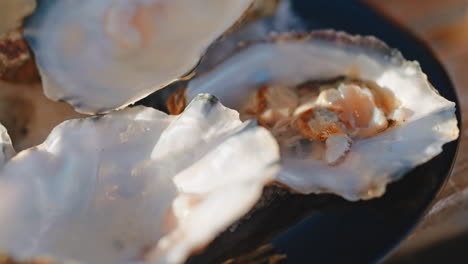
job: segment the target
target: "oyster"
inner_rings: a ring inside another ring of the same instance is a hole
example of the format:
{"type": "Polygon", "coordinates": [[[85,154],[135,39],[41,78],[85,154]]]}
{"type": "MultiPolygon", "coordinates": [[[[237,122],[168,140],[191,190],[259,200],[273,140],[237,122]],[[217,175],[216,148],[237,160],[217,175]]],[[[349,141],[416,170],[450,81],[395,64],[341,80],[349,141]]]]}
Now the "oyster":
{"type": "Polygon", "coordinates": [[[40,2],[38,8],[25,25],[25,35],[36,57],[44,85],[45,94],[51,99],[70,103],[78,111],[84,113],[103,113],[122,108],[161,88],[191,71],[196,65],[206,49],[210,44],[239,19],[248,8],[253,0],[138,0],[134,1],[118,0],[105,0],[101,1],[87,0],[80,1],[66,0],[45,0],[40,2]]]}
{"type": "Polygon", "coordinates": [[[251,122],[241,123],[237,112],[224,107],[211,95],[199,95],[180,116],[171,116],[150,108],[140,106],[119,111],[107,115],[67,121],[56,127],[43,144],[19,153],[0,172],[0,190],[2,194],[0,205],[0,248],[19,260],[45,256],[61,261],[70,260],[85,263],[115,264],[120,263],[182,263],[194,251],[202,248],[250,209],[260,197],[264,185],[273,180],[278,169],[279,151],[276,142],[267,130],[251,122]]]}
{"type": "Polygon", "coordinates": [[[442,150],[442,145],[457,138],[459,132],[455,115],[455,104],[441,97],[431,85],[417,63],[405,60],[397,50],[392,49],[373,37],[351,36],[347,34],[333,31],[318,31],[307,35],[299,34],[277,35],[268,40],[249,43],[237,53],[210,71],[190,81],[187,88],[174,93],[169,100],[168,109],[183,109],[183,102],[202,92],[213,94],[229,107],[239,110],[243,119],[256,118],[274,134],[281,147],[282,168],[277,181],[301,193],[331,193],[340,195],[349,200],[369,199],[383,195],[387,184],[400,178],[408,171],[438,155],[442,150]]]}

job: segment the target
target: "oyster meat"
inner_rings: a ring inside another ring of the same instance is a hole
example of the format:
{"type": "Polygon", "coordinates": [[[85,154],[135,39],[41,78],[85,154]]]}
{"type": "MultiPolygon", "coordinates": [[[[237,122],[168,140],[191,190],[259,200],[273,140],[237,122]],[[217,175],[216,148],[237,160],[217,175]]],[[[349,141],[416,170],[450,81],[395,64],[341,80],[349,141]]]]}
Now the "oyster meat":
{"type": "Polygon", "coordinates": [[[383,195],[387,184],[400,178],[408,171],[438,155],[445,143],[455,140],[459,132],[455,115],[455,104],[442,97],[431,85],[417,63],[405,60],[401,54],[373,37],[354,36],[334,31],[318,31],[310,34],[293,34],[277,35],[265,40],[248,43],[233,56],[225,60],[215,68],[191,81],[186,89],[175,92],[168,101],[170,109],[183,109],[183,102],[201,92],[213,94],[229,107],[239,110],[243,119],[255,118],[274,134],[281,147],[282,168],[277,181],[301,193],[334,193],[350,200],[369,199],[383,195]],[[180,102],[174,108],[172,102],[180,102]]]}
{"type": "Polygon", "coordinates": [[[25,36],[35,54],[42,78],[45,92],[50,99],[69,102],[79,112],[92,114],[103,113],[122,108],[142,98],[190,72],[195,67],[207,47],[233,25],[249,7],[253,0],[137,0],[133,1],[121,0],[84,0],[80,1],[68,0],[43,0],[25,25],[25,36]]]}
{"type": "Polygon", "coordinates": [[[250,209],[261,195],[264,185],[272,181],[278,170],[279,150],[276,142],[267,130],[251,122],[242,123],[236,111],[225,108],[213,96],[201,95],[196,97],[181,116],[171,116],[153,109],[140,106],[119,111],[106,115],[66,121],[55,128],[43,144],[19,153],[0,171],[0,189],[2,196],[0,203],[0,249],[20,260],[44,256],[60,261],[76,261],[80,263],[114,264],[119,263],[183,263],[191,253],[202,248],[250,209]]]}

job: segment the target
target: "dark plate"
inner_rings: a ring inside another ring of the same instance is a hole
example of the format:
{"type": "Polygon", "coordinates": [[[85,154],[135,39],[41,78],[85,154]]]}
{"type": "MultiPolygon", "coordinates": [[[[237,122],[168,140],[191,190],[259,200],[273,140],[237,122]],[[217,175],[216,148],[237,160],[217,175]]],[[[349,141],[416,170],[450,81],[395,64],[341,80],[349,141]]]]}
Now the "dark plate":
{"type": "MultiPolygon", "coordinates": [[[[260,263],[275,263],[304,264],[317,263],[374,263],[379,261],[404,239],[420,220],[449,176],[456,154],[459,141],[456,141],[445,145],[442,153],[427,163],[414,169],[400,181],[390,185],[385,195],[381,198],[369,201],[352,203],[331,195],[290,195],[269,190],[273,195],[270,205],[253,213],[247,220],[243,220],[234,232],[227,231],[219,237],[203,252],[189,260],[189,264],[203,264],[220,263],[229,258],[234,258],[254,250],[263,244],[271,244],[272,248],[265,251],[260,250],[260,255],[226,263],[233,264],[260,263]],[[280,262],[267,262],[268,256],[284,253],[288,258],[280,262]]],[[[407,59],[419,61],[423,70],[429,77],[430,82],[439,90],[440,94],[451,101],[458,102],[453,86],[447,74],[432,52],[421,42],[412,35],[389,22],[362,3],[348,0],[292,0],[293,8],[310,30],[331,28],[355,34],[376,36],[391,46],[400,50],[407,59]]],[[[157,96],[141,102],[158,108],[157,96]]],[[[457,117],[460,123],[460,113],[457,109],[457,117]]]]}

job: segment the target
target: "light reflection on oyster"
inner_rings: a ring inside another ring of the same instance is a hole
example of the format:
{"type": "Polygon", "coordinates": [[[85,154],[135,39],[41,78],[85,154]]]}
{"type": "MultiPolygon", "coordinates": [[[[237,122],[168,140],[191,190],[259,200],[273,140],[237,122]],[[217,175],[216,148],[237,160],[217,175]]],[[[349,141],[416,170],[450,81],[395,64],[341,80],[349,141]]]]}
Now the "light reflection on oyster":
{"type": "Polygon", "coordinates": [[[66,101],[74,106],[77,111],[85,113],[103,113],[124,107],[144,97],[186,74],[195,67],[207,47],[242,16],[253,0],[138,0],[134,1],[120,0],[84,0],[80,1],[68,0],[44,0],[39,3],[39,7],[26,23],[25,35],[35,54],[41,74],[46,95],[54,100],[66,101]]]}
{"type": "Polygon", "coordinates": [[[301,193],[332,193],[340,195],[349,200],[369,199],[383,195],[387,184],[398,179],[411,169],[429,160],[440,153],[444,144],[458,138],[457,121],[454,114],[455,104],[441,97],[431,85],[417,63],[406,61],[398,51],[389,48],[383,43],[372,37],[356,37],[332,31],[319,31],[309,35],[293,34],[276,36],[266,41],[252,42],[209,72],[191,81],[184,92],[188,100],[201,91],[213,94],[229,107],[239,110],[244,118],[257,117],[260,123],[271,130],[281,145],[283,168],[277,181],[301,193]],[[318,84],[307,87],[307,82],[318,84]]]}
{"type": "Polygon", "coordinates": [[[74,111],[70,106],[64,103],[56,102],[50,100],[43,95],[41,84],[16,84],[0,81],[0,121],[7,129],[10,135],[16,150],[20,151],[39,144],[44,141],[55,126],[66,120],[83,116],[74,111]]]}
{"type": "Polygon", "coordinates": [[[67,121],[56,127],[45,142],[37,147],[19,153],[0,172],[0,190],[2,197],[0,204],[0,248],[20,260],[43,256],[49,256],[58,261],[72,260],[84,263],[152,263],[157,264],[182,263],[194,251],[202,248],[252,207],[260,196],[264,185],[273,180],[278,169],[279,151],[276,142],[267,130],[250,122],[242,123],[236,111],[225,108],[211,95],[199,95],[180,116],[170,116],[156,110],[140,106],[112,113],[108,115],[67,121]]]}

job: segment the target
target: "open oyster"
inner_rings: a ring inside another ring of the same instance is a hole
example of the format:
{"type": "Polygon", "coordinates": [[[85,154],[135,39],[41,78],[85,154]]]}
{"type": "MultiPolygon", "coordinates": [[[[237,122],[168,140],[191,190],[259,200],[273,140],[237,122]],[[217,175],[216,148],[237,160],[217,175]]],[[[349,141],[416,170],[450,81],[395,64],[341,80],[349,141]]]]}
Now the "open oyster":
{"type": "Polygon", "coordinates": [[[260,196],[264,185],[273,180],[278,169],[279,151],[276,142],[267,130],[251,122],[242,123],[236,111],[225,108],[211,95],[199,95],[180,116],[169,116],[156,110],[140,106],[120,111],[107,115],[67,121],[56,127],[45,142],[37,147],[19,153],[0,172],[0,190],[2,197],[0,204],[0,248],[20,260],[43,256],[47,256],[59,261],[70,260],[86,263],[114,264],[119,263],[182,263],[194,251],[202,248],[252,207],[260,196]]]}
{"type": "Polygon", "coordinates": [[[73,105],[77,111],[85,113],[103,113],[126,106],[161,88],[192,70],[196,65],[207,47],[237,21],[248,8],[253,0],[138,0],[134,1],[118,0],[84,0],[80,1],[68,0],[43,0],[25,25],[25,36],[34,52],[42,76],[45,94],[53,100],[65,101],[73,105]]]}
{"type": "Polygon", "coordinates": [[[406,61],[398,51],[389,48],[382,42],[372,37],[353,36],[333,31],[319,31],[308,35],[292,34],[273,37],[269,40],[250,43],[233,56],[222,63],[209,72],[191,81],[186,89],[175,93],[168,99],[168,108],[173,111],[182,110],[186,98],[190,99],[197,93],[204,92],[213,94],[229,107],[239,110],[243,119],[256,117],[260,123],[271,131],[280,144],[283,168],[278,178],[279,182],[301,193],[332,193],[340,195],[349,200],[368,199],[380,196],[384,193],[387,183],[397,180],[412,168],[429,160],[442,151],[442,145],[459,137],[455,112],[455,104],[446,100],[432,87],[416,62],[406,61]]]}

